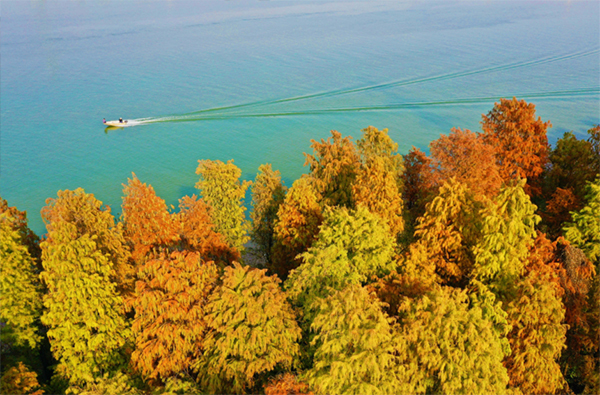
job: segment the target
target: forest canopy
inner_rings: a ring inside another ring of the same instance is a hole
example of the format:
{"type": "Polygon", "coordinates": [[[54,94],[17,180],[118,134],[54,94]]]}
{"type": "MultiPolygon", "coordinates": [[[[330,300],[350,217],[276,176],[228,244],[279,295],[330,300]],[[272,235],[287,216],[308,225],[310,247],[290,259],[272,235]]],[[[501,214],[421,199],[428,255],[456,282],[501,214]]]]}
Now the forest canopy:
{"type": "Polygon", "coordinates": [[[123,203],[118,217],[88,190],[63,190],[48,198],[41,214],[48,232],[38,236],[28,228],[27,215],[0,197],[0,345],[2,394],[336,394],[530,394],[600,394],[600,125],[591,127],[585,140],[568,131],[551,146],[546,135],[551,123],[536,116],[535,105],[515,98],[503,99],[481,118],[481,132],[455,128],[430,143],[428,153],[414,147],[402,155],[386,129],[367,126],[357,140],[333,130],[329,139],[311,140],[305,159],[306,173],[286,187],[279,172],[268,163],[260,166],[254,182],[240,180],[242,172],[233,161],[199,159],[196,170],[198,195],[181,197],[177,210],[134,174],[123,185],[123,203]]]}

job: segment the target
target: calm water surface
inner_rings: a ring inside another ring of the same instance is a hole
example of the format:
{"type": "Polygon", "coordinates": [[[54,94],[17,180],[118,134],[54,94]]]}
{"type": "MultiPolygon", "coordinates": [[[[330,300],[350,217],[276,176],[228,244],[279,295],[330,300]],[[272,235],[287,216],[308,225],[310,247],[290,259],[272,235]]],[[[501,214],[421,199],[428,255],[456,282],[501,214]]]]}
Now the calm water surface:
{"type": "Polygon", "coordinates": [[[488,112],[499,98],[516,96],[536,104],[538,115],[551,122],[550,143],[571,129],[582,139],[589,128],[600,121],[600,4],[596,1],[501,1],[455,2],[389,1],[303,2],[281,1],[3,1],[0,29],[0,115],[0,195],[21,210],[27,210],[31,227],[39,234],[46,232],[39,213],[47,197],[55,197],[58,190],[82,187],[113,208],[114,214],[119,215],[123,185],[134,171],[141,180],[153,185],[158,195],[175,205],[180,197],[194,192],[198,159],[234,160],[246,179],[253,179],[260,164],[270,163],[281,172],[288,186],[305,171],[303,152],[309,152],[310,139],[328,138],[331,129],[359,138],[361,129],[370,125],[388,129],[404,154],[414,145],[426,150],[429,142],[454,127],[480,130],[481,114],[488,112]],[[101,119],[143,119],[144,125],[105,132],[101,119]]]}

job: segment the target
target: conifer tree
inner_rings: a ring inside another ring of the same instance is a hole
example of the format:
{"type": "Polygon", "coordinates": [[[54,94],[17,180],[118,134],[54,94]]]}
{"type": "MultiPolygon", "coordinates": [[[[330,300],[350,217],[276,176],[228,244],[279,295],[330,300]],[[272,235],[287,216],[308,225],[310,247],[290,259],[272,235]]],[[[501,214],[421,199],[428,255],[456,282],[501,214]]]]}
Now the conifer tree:
{"type": "Polygon", "coordinates": [[[473,277],[488,285],[499,296],[507,290],[524,272],[525,263],[529,253],[529,247],[533,245],[536,234],[535,226],[541,219],[535,214],[536,206],[532,204],[529,197],[524,191],[525,181],[521,180],[513,185],[508,185],[503,188],[493,202],[481,211],[482,223],[481,238],[478,244],[474,247],[475,261],[473,277]]]}
{"type": "Polygon", "coordinates": [[[234,265],[226,267],[222,283],[211,295],[206,310],[206,318],[209,331],[205,338],[202,349],[204,353],[195,366],[201,386],[212,393],[243,393],[253,387],[258,377],[277,368],[289,369],[299,354],[299,347],[297,343],[301,334],[292,309],[286,300],[286,295],[281,291],[278,278],[265,276],[265,271],[234,263],[234,265]]]}
{"type": "Polygon", "coordinates": [[[542,221],[545,230],[551,237],[556,238],[560,237],[562,233],[562,227],[567,223],[572,221],[571,212],[581,210],[583,201],[578,198],[573,192],[571,188],[563,189],[559,187],[552,194],[549,200],[547,200],[545,210],[541,213],[542,221]]]}
{"type": "Polygon", "coordinates": [[[288,272],[299,264],[299,260],[293,259],[299,254],[306,251],[312,244],[316,240],[323,217],[322,210],[319,204],[320,196],[316,191],[314,187],[312,178],[304,176],[294,182],[278,210],[274,231],[277,238],[281,243],[289,252],[277,257],[277,273],[283,274],[282,278],[286,277],[288,272]]]}
{"type": "Polygon", "coordinates": [[[35,261],[37,270],[41,270],[41,263],[39,260],[41,255],[41,251],[39,245],[39,237],[28,227],[27,212],[18,210],[16,207],[9,207],[8,202],[0,197],[0,214],[4,213],[6,214],[5,221],[7,219],[12,229],[17,231],[19,235],[22,244],[26,246],[30,255],[35,261]]]}
{"type": "Polygon", "coordinates": [[[535,118],[535,105],[514,98],[510,100],[502,98],[487,115],[482,115],[483,140],[495,149],[497,162],[500,166],[500,175],[505,182],[514,179],[528,179],[524,190],[531,195],[537,195],[541,192],[540,177],[548,162],[549,147],[546,132],[551,125],[549,121],[543,122],[540,117],[535,118]]]}
{"type": "Polygon", "coordinates": [[[405,337],[407,344],[401,356],[404,360],[418,362],[418,371],[422,377],[417,380],[423,390],[413,391],[419,393],[471,394],[504,393],[508,382],[507,372],[502,363],[503,357],[511,352],[505,338],[506,326],[505,316],[494,302],[494,295],[488,295],[492,302],[485,302],[486,297],[476,292],[472,294],[448,287],[438,287],[423,297],[413,300],[408,300],[403,304],[400,312],[401,322],[400,336],[405,337]]]}
{"type": "Polygon", "coordinates": [[[264,387],[265,395],[315,395],[309,388],[308,384],[298,379],[298,377],[291,373],[286,373],[270,379],[268,383],[264,387]]]}
{"type": "Polygon", "coordinates": [[[418,223],[415,231],[415,238],[424,248],[430,261],[435,265],[437,274],[442,283],[458,286],[465,286],[473,267],[474,259],[472,252],[473,248],[479,240],[479,230],[477,226],[479,218],[479,209],[481,205],[464,185],[452,178],[440,187],[438,195],[427,206],[424,215],[418,219],[418,223]]]}
{"type": "Polygon", "coordinates": [[[286,287],[291,298],[307,309],[313,309],[312,303],[315,299],[327,296],[331,289],[336,290],[342,290],[347,284],[362,284],[366,283],[376,276],[382,277],[392,271],[395,267],[394,257],[395,240],[384,221],[364,208],[360,207],[355,210],[349,210],[345,208],[329,209],[325,212],[325,217],[318,239],[308,251],[302,255],[303,263],[291,273],[286,282],[286,287]]]}
{"type": "Polygon", "coordinates": [[[514,296],[506,306],[508,321],[512,328],[508,336],[512,353],[506,358],[505,363],[509,374],[511,386],[519,388],[523,393],[532,394],[548,394],[562,388],[565,383],[558,361],[565,344],[567,325],[563,324],[565,316],[565,308],[561,299],[563,291],[559,284],[557,271],[547,264],[533,261],[538,257],[530,257],[526,275],[519,279],[514,290],[514,296]]]}
{"type": "Polygon", "coordinates": [[[42,292],[36,271],[36,266],[21,235],[12,225],[12,219],[7,212],[0,213],[0,320],[6,325],[2,330],[2,343],[25,345],[35,349],[42,339],[37,330],[37,324],[41,315],[42,305],[42,292]]]}
{"type": "Polygon", "coordinates": [[[203,199],[211,208],[210,212],[211,218],[217,232],[223,235],[231,247],[242,253],[245,244],[249,239],[248,233],[249,227],[246,222],[244,213],[246,209],[243,202],[247,188],[252,184],[248,181],[240,182],[241,170],[230,160],[226,164],[220,161],[200,160],[196,173],[200,175],[200,179],[195,185],[200,191],[203,199]]]}
{"type": "Polygon", "coordinates": [[[323,200],[322,205],[337,206],[341,206],[353,208],[355,203],[352,197],[352,186],[356,177],[359,165],[359,156],[354,145],[349,136],[342,138],[342,134],[334,130],[330,132],[332,136],[326,140],[322,139],[320,143],[311,139],[311,147],[313,150],[313,155],[305,154],[306,160],[305,165],[310,165],[310,174],[315,180],[315,187],[320,194],[323,200]]]}
{"type": "Polygon", "coordinates": [[[213,262],[204,263],[197,252],[183,252],[175,251],[170,254],[162,253],[148,260],[139,268],[135,294],[127,302],[135,311],[132,328],[135,339],[135,349],[130,359],[138,372],[147,378],[165,381],[169,378],[188,373],[192,364],[200,357],[202,344],[206,331],[206,323],[204,318],[207,300],[216,285],[218,278],[218,269],[213,262]]]}
{"type": "Polygon", "coordinates": [[[586,204],[583,209],[576,213],[572,213],[573,222],[565,225],[563,229],[567,240],[584,251],[587,257],[596,264],[596,270],[600,269],[598,266],[600,261],[600,177],[593,182],[588,184],[588,191],[586,195],[586,204]]]}
{"type": "Polygon", "coordinates": [[[398,177],[392,172],[388,170],[385,158],[381,157],[374,157],[369,159],[367,163],[361,165],[352,189],[353,193],[353,197],[357,206],[362,206],[366,208],[371,212],[379,216],[387,222],[394,237],[399,234],[404,230],[403,210],[403,202],[401,194],[398,188],[398,177]]]}
{"type": "Polygon", "coordinates": [[[141,264],[147,259],[150,252],[156,248],[169,246],[179,241],[180,222],[177,217],[169,212],[164,200],[156,195],[152,186],[141,182],[133,173],[132,178],[128,180],[128,184],[124,185],[124,194],[122,208],[122,222],[124,226],[125,235],[130,245],[133,259],[137,265],[141,264]]]}
{"type": "Polygon", "coordinates": [[[316,308],[318,312],[310,328],[316,333],[311,343],[316,348],[313,367],[306,372],[304,377],[317,393],[330,394],[377,394],[414,393],[408,381],[409,377],[404,366],[399,366],[392,329],[394,321],[382,311],[380,302],[359,285],[353,284],[318,301],[316,308]]]}
{"type": "Polygon", "coordinates": [[[497,194],[502,184],[503,180],[500,174],[500,169],[496,161],[495,150],[492,145],[484,143],[482,136],[465,129],[453,128],[448,136],[444,135],[430,143],[431,155],[437,173],[441,182],[454,178],[468,188],[476,198],[485,196],[492,197],[497,194]]]}
{"type": "Polygon", "coordinates": [[[392,140],[388,133],[388,129],[379,130],[372,125],[362,130],[363,135],[356,143],[357,148],[362,164],[366,163],[371,159],[376,158],[380,158],[384,159],[387,171],[393,174],[398,186],[398,190],[401,191],[403,187],[403,181],[402,176],[404,172],[404,161],[402,155],[398,154],[398,144],[392,140]]]}
{"type": "Polygon", "coordinates": [[[0,379],[0,393],[5,394],[16,394],[39,395],[44,394],[37,379],[37,374],[31,371],[21,362],[16,366],[6,370],[0,379]]]}
{"type": "Polygon", "coordinates": [[[546,176],[550,191],[559,188],[571,190],[577,199],[582,202],[585,199],[587,182],[593,182],[600,170],[596,165],[596,154],[591,141],[577,139],[575,135],[571,132],[565,132],[562,138],[558,139],[554,148],[549,152],[550,168],[546,176]]]}
{"type": "Polygon", "coordinates": [[[252,205],[253,209],[251,214],[252,224],[252,241],[256,246],[255,253],[266,265],[271,270],[281,276],[285,274],[280,271],[275,267],[273,258],[278,240],[275,234],[275,225],[279,208],[284,201],[286,189],[281,180],[280,171],[273,171],[271,164],[267,164],[259,166],[259,172],[252,187],[252,205]]]}
{"type": "Polygon", "coordinates": [[[439,173],[435,169],[432,159],[419,149],[413,146],[407,155],[404,156],[404,162],[405,170],[402,176],[403,192],[404,203],[409,215],[407,223],[407,227],[412,235],[412,230],[416,221],[425,211],[426,204],[434,198],[438,191],[439,185],[439,173]]]}
{"type": "Polygon", "coordinates": [[[110,210],[102,207],[102,203],[81,189],[73,191],[59,191],[57,199],[49,199],[42,212],[48,231],[47,238],[41,243],[43,270],[41,277],[48,290],[43,300],[45,309],[41,318],[42,322],[49,327],[48,336],[53,354],[58,361],[58,373],[75,385],[93,381],[94,377],[99,377],[118,368],[125,362],[122,351],[130,336],[130,329],[125,319],[123,301],[117,290],[118,277],[114,275],[118,264],[127,259],[127,252],[123,247],[123,240],[120,226],[115,226],[110,210]]]}
{"type": "Polygon", "coordinates": [[[49,235],[53,228],[54,224],[65,222],[75,225],[77,237],[87,234],[92,238],[102,254],[106,256],[112,266],[111,279],[117,283],[119,291],[129,290],[132,285],[134,270],[129,261],[131,255],[125,239],[122,223],[116,223],[109,206],[103,206],[102,202],[96,199],[93,194],[87,194],[81,187],[73,191],[67,190],[58,192],[56,199],[50,198],[46,200],[46,206],[42,208],[41,214],[48,231],[47,241],[52,242],[49,235]]]}
{"type": "Polygon", "coordinates": [[[205,261],[213,260],[217,263],[229,264],[240,259],[240,252],[229,246],[222,234],[216,232],[210,216],[210,208],[202,199],[198,199],[195,195],[190,196],[186,196],[180,199],[180,219],[182,227],[180,236],[182,242],[181,249],[183,250],[199,252],[205,261]]]}

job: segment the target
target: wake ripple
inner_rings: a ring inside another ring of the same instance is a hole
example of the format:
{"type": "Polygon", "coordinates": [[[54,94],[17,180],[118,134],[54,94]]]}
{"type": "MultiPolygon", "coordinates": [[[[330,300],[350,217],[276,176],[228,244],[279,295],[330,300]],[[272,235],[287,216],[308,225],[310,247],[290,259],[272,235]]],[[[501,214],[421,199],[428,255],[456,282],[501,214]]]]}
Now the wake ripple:
{"type": "Polygon", "coordinates": [[[516,94],[494,97],[455,99],[451,100],[413,103],[405,103],[377,106],[342,108],[281,112],[239,112],[255,108],[314,99],[326,98],[362,92],[374,91],[423,83],[455,79],[475,75],[484,74],[540,65],[588,56],[600,53],[600,48],[547,57],[526,61],[516,62],[470,70],[417,78],[393,81],[385,83],[369,85],[360,87],[334,90],[278,99],[270,99],[234,105],[215,107],[182,114],[176,114],[167,116],[143,118],[129,121],[139,125],[169,122],[188,122],[192,121],[225,119],[309,115],[323,114],[339,112],[349,112],[395,110],[419,107],[449,105],[484,103],[504,97],[535,98],[547,98],[570,97],[597,94],[599,88],[587,88],[574,90],[516,94]]]}

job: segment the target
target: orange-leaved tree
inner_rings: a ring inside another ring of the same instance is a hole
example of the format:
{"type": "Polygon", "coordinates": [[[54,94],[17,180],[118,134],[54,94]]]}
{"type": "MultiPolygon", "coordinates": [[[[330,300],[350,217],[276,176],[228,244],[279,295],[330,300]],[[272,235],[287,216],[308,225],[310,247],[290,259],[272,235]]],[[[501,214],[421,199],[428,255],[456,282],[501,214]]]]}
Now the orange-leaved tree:
{"type": "Polygon", "coordinates": [[[302,381],[295,375],[291,373],[286,373],[270,379],[268,383],[264,385],[264,389],[265,395],[315,395],[309,388],[308,384],[302,381]]]}
{"type": "Polygon", "coordinates": [[[213,262],[204,262],[197,252],[176,251],[169,254],[164,252],[156,255],[144,262],[138,271],[135,293],[127,302],[135,311],[132,328],[135,339],[135,348],[130,359],[138,372],[147,378],[164,382],[169,378],[181,375],[189,375],[191,365],[200,357],[203,342],[206,332],[205,311],[207,301],[218,281],[218,269],[213,262]]]}
{"type": "Polygon", "coordinates": [[[41,264],[39,261],[41,255],[41,251],[39,245],[39,237],[28,227],[27,212],[18,210],[16,207],[9,207],[8,202],[0,197],[0,214],[6,213],[6,220],[8,220],[12,229],[17,231],[22,244],[26,246],[30,255],[35,261],[37,269],[41,271],[41,264]]]}
{"type": "Polygon", "coordinates": [[[503,181],[496,158],[495,148],[491,145],[484,142],[483,137],[467,129],[453,128],[448,136],[444,135],[430,143],[431,153],[434,163],[434,167],[441,181],[446,181],[452,178],[465,185],[473,194],[475,198],[486,196],[493,197],[498,193],[503,181]]]}
{"type": "Polygon", "coordinates": [[[181,249],[189,251],[198,251],[205,261],[214,261],[217,263],[229,264],[240,259],[240,252],[229,245],[222,234],[216,232],[215,228],[210,215],[211,208],[205,203],[203,199],[198,199],[195,195],[182,197],[179,202],[180,212],[180,220],[182,224],[181,232],[181,249]]]}
{"type": "Polygon", "coordinates": [[[44,394],[44,390],[41,389],[35,372],[30,371],[22,362],[19,362],[17,366],[7,369],[0,378],[0,393],[5,394],[17,394],[40,395],[44,394]]]}
{"type": "Polygon", "coordinates": [[[122,206],[122,222],[124,226],[125,234],[132,252],[132,258],[137,265],[142,264],[149,256],[153,249],[169,246],[179,241],[179,231],[180,223],[175,215],[170,213],[164,200],[157,196],[152,186],[141,182],[133,173],[132,178],[128,180],[128,184],[124,185],[124,194],[122,206]]]}
{"type": "Polygon", "coordinates": [[[405,170],[402,176],[402,181],[404,190],[403,195],[405,206],[409,214],[408,220],[406,224],[410,231],[414,226],[417,219],[424,213],[426,205],[437,194],[439,185],[439,173],[435,171],[435,167],[432,158],[428,157],[423,151],[413,146],[407,155],[404,156],[404,162],[405,170]]]}
{"type": "Polygon", "coordinates": [[[549,394],[561,389],[565,383],[558,361],[565,346],[565,335],[568,327],[564,323],[565,309],[562,299],[564,293],[560,278],[563,271],[561,265],[555,260],[554,246],[544,235],[539,233],[530,249],[525,266],[525,274],[513,284],[510,296],[505,307],[508,321],[512,328],[507,337],[511,346],[511,353],[504,362],[509,374],[511,387],[518,387],[524,394],[549,394]]]}
{"type": "Polygon", "coordinates": [[[483,141],[494,148],[496,155],[496,159],[500,167],[500,175],[504,181],[521,178],[528,179],[524,190],[530,195],[538,195],[541,191],[540,178],[548,162],[549,147],[546,131],[552,125],[549,121],[543,122],[540,117],[536,117],[534,105],[521,100],[513,99],[501,99],[487,115],[482,115],[483,141]]]}

